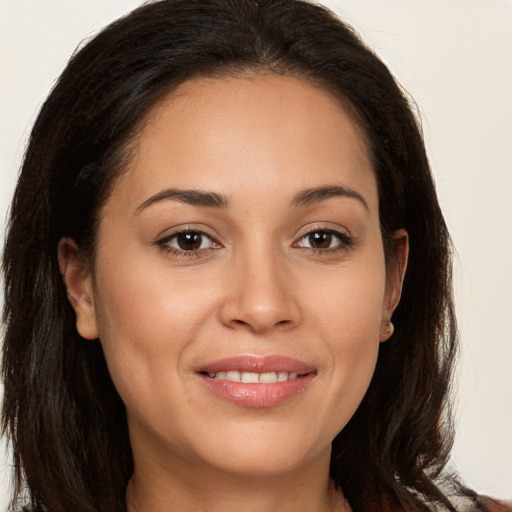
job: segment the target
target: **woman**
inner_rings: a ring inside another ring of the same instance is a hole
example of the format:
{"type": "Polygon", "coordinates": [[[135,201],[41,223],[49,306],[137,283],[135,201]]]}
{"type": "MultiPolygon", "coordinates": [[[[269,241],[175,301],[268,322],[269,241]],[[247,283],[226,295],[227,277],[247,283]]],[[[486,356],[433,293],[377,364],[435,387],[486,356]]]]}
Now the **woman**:
{"type": "Polygon", "coordinates": [[[452,479],[438,484],[450,447],[449,408],[446,399],[456,347],[456,331],[451,297],[449,239],[435,195],[422,140],[408,104],[384,65],[348,29],[323,8],[296,1],[181,1],[151,3],[107,28],[75,55],[38,116],[15,195],[4,257],[6,281],[4,371],[5,388],[4,423],[13,440],[18,495],[25,480],[32,504],[43,510],[341,510],[454,510],[455,495],[467,497],[466,507],[501,506],[479,498],[452,479]]]}

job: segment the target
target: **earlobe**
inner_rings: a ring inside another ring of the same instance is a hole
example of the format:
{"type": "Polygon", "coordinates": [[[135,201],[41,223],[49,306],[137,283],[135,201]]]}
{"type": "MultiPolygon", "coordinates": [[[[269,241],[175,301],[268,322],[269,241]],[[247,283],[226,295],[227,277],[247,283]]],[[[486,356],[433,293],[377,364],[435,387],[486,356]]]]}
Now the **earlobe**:
{"type": "Polygon", "coordinates": [[[99,337],[94,300],[92,277],[89,266],[81,254],[74,240],[68,238],[64,238],[59,241],[58,252],[59,267],[66,289],[68,299],[74,309],[76,316],[76,327],[79,334],[84,338],[89,340],[93,340],[99,337]]]}
{"type": "Polygon", "coordinates": [[[387,341],[393,334],[394,330],[394,326],[391,322],[392,315],[400,300],[403,283],[407,266],[409,250],[409,243],[408,234],[404,229],[400,229],[393,234],[394,244],[394,254],[390,257],[392,258],[388,266],[388,273],[386,279],[386,290],[381,324],[380,341],[387,341]]]}
{"type": "Polygon", "coordinates": [[[394,326],[392,322],[390,321],[384,322],[383,320],[381,327],[379,341],[382,342],[387,341],[393,335],[394,331],[394,326]]]}

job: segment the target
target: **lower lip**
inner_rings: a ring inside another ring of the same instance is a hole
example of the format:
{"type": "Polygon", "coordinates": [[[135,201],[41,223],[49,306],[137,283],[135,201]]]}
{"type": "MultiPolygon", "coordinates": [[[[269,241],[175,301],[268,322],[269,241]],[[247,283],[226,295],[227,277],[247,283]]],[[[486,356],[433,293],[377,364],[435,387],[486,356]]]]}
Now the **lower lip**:
{"type": "Polygon", "coordinates": [[[279,405],[302,393],[314,378],[314,374],[312,373],[288,381],[272,383],[245,383],[216,379],[202,374],[201,377],[211,391],[222,398],[241,406],[259,408],[271,407],[279,405]]]}

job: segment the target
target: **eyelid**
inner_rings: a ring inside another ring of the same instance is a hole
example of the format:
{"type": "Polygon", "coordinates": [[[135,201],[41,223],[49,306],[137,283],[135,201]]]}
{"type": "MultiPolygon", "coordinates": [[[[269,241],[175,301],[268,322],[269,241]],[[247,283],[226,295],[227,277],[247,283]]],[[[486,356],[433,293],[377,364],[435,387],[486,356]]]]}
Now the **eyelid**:
{"type": "Polygon", "coordinates": [[[346,237],[350,238],[354,238],[349,229],[339,224],[327,221],[323,222],[319,222],[309,223],[297,230],[296,234],[294,235],[294,239],[297,240],[313,232],[320,231],[331,232],[335,234],[339,234],[346,237]]]}
{"type": "Polygon", "coordinates": [[[295,240],[291,246],[315,252],[327,252],[351,248],[355,245],[356,241],[355,239],[346,228],[330,223],[320,223],[318,224],[314,224],[303,227],[295,238],[295,240]],[[304,246],[298,244],[303,240],[312,234],[319,232],[329,233],[331,234],[339,239],[340,243],[333,247],[323,248],[317,248],[304,246]]]}
{"type": "Polygon", "coordinates": [[[204,233],[197,231],[182,231],[170,236],[166,240],[162,241],[162,245],[168,245],[174,249],[178,251],[189,252],[196,252],[212,248],[216,245],[215,241],[208,235],[204,233]],[[200,246],[196,249],[190,249],[188,250],[180,248],[179,246],[175,246],[174,242],[178,245],[178,241],[179,237],[188,234],[192,234],[200,236],[202,238],[200,246]],[[209,247],[202,247],[205,242],[207,238],[209,247]]]}
{"type": "Polygon", "coordinates": [[[216,236],[209,232],[211,230],[203,226],[191,225],[187,224],[187,225],[176,226],[170,230],[167,230],[158,236],[154,244],[167,252],[176,256],[182,256],[187,257],[194,256],[198,256],[212,249],[217,249],[223,247],[216,236]],[[207,238],[211,241],[210,247],[187,250],[172,246],[170,242],[176,237],[187,233],[196,233],[207,238]]]}
{"type": "MultiPolygon", "coordinates": [[[[157,238],[154,244],[166,251],[170,254],[174,253],[175,256],[194,256],[198,257],[214,249],[222,248],[223,244],[219,242],[218,237],[212,234],[210,228],[204,225],[198,226],[196,225],[187,224],[176,226],[169,230],[163,231],[157,238]],[[209,239],[211,246],[188,250],[173,246],[170,242],[179,235],[188,233],[196,233],[209,239]]],[[[327,253],[339,250],[352,248],[356,242],[355,238],[351,235],[347,229],[337,224],[328,222],[324,223],[317,223],[303,226],[294,237],[293,247],[317,253],[327,253]],[[321,248],[309,247],[300,244],[304,239],[316,232],[322,232],[331,234],[339,240],[339,243],[332,247],[321,248]]]]}
{"type": "Polygon", "coordinates": [[[215,231],[207,225],[200,223],[197,224],[193,223],[185,223],[166,228],[166,229],[161,231],[155,236],[154,243],[157,244],[179,234],[184,233],[190,232],[199,233],[204,235],[210,238],[216,242],[220,244],[219,237],[215,231]]]}

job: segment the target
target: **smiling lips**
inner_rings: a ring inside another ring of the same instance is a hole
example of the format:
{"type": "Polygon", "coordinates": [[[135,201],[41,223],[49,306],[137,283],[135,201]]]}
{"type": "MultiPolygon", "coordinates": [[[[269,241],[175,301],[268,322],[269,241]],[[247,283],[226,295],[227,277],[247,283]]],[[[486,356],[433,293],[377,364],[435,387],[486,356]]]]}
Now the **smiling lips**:
{"type": "Polygon", "coordinates": [[[316,369],[297,360],[282,356],[270,356],[264,357],[242,356],[217,361],[205,365],[199,369],[199,374],[210,390],[220,397],[242,406],[259,408],[276,406],[290,399],[303,391],[316,375],[316,369]]]}
{"type": "Polygon", "coordinates": [[[208,373],[209,377],[221,380],[225,380],[233,382],[252,383],[269,383],[284,382],[290,380],[298,379],[298,374],[294,372],[284,372],[284,371],[260,373],[252,372],[243,372],[230,370],[232,371],[223,371],[215,373],[208,373]]]}

